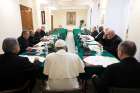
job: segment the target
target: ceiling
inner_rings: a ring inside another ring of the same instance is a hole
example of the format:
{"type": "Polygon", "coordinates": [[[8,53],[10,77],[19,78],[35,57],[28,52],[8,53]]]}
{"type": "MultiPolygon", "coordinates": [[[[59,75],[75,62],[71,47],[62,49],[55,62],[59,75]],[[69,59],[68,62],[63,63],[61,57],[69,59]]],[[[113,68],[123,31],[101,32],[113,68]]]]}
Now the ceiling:
{"type": "Polygon", "coordinates": [[[92,4],[94,4],[92,3],[96,0],[40,0],[42,1],[41,5],[43,6],[47,6],[58,9],[86,9],[92,4]]]}

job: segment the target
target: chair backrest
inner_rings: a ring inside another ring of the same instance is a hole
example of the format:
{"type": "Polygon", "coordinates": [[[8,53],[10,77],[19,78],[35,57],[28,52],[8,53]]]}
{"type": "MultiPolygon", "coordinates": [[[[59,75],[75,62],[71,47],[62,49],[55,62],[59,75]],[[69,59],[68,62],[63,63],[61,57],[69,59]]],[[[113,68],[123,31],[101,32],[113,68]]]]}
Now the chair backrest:
{"type": "Polygon", "coordinates": [[[0,92],[1,93],[30,93],[31,92],[29,87],[30,81],[27,81],[24,85],[16,89],[7,90],[1,91],[0,92]]]}
{"type": "Polygon", "coordinates": [[[81,89],[80,88],[78,89],[66,90],[57,90],[59,91],[55,90],[46,90],[46,93],[81,93],[81,89]]]}
{"type": "Polygon", "coordinates": [[[109,93],[140,93],[140,88],[115,88],[113,87],[109,89],[109,93]]]}

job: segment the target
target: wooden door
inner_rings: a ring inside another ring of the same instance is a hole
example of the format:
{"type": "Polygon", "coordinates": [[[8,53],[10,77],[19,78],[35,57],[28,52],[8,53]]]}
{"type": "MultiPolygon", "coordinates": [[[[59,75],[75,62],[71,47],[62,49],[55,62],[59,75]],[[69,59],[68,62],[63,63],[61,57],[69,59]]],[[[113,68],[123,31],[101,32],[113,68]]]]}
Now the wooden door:
{"type": "Polygon", "coordinates": [[[32,12],[32,8],[27,7],[22,5],[20,5],[21,16],[22,24],[22,28],[25,29],[29,30],[33,30],[33,25],[32,12]]]}

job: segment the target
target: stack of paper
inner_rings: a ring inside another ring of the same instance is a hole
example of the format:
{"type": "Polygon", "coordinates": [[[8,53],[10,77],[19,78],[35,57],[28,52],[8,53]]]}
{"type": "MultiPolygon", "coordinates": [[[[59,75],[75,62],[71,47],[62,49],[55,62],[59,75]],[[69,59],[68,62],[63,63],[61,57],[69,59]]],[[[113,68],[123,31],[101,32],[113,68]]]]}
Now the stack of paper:
{"type": "Polygon", "coordinates": [[[33,63],[35,59],[39,59],[40,62],[44,62],[45,60],[45,58],[44,57],[36,56],[31,56],[25,55],[21,55],[19,56],[26,57],[30,60],[29,61],[33,63]]]}
{"type": "Polygon", "coordinates": [[[98,51],[96,52],[100,51],[100,47],[97,45],[88,45],[89,49],[92,51],[98,51]]]}
{"type": "Polygon", "coordinates": [[[109,65],[116,63],[120,62],[119,61],[117,58],[104,56],[90,56],[85,58],[84,57],[84,62],[88,63],[89,64],[96,65],[94,66],[98,65],[102,65],[103,67],[107,67],[109,65]]]}

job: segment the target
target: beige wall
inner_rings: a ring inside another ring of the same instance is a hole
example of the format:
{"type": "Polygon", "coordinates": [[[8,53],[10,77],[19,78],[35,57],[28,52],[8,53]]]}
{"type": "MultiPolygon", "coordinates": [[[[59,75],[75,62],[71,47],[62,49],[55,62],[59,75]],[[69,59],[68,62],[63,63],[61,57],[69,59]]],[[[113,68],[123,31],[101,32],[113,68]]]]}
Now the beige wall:
{"type": "Polygon", "coordinates": [[[140,61],[140,20],[139,22],[140,16],[140,7],[139,3],[140,5],[140,0],[131,0],[133,1],[132,4],[131,9],[130,7],[131,11],[130,10],[131,13],[129,25],[129,28],[128,39],[136,42],[138,49],[136,56],[140,61]]]}
{"type": "Polygon", "coordinates": [[[86,21],[87,19],[87,11],[88,10],[84,9],[79,10],[81,9],[77,10],[58,10],[52,11],[52,13],[54,16],[54,28],[58,27],[58,25],[62,24],[60,25],[64,25],[62,26],[64,27],[68,26],[66,24],[66,13],[68,12],[72,12],[70,11],[75,12],[76,12],[76,25],[78,28],[80,20],[83,19],[86,21]]]}
{"type": "Polygon", "coordinates": [[[21,21],[20,12],[19,1],[17,0],[1,0],[0,7],[0,53],[2,53],[2,46],[1,48],[3,40],[4,39],[7,37],[12,37],[16,38],[20,36],[22,27],[21,26],[21,21]]]}
{"type": "Polygon", "coordinates": [[[39,0],[18,0],[20,1],[20,5],[21,4],[28,7],[32,8],[33,20],[33,27],[35,31],[38,27],[42,26],[41,25],[41,11],[40,13],[41,9],[40,11],[40,5],[39,0]]]}
{"type": "Polygon", "coordinates": [[[105,16],[105,23],[103,23],[107,26],[113,28],[117,35],[118,34],[122,39],[126,39],[124,38],[125,36],[125,34],[127,27],[128,22],[127,24],[128,19],[127,19],[129,15],[128,16],[129,4],[129,0],[108,0],[106,11],[105,16]]]}

